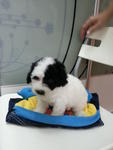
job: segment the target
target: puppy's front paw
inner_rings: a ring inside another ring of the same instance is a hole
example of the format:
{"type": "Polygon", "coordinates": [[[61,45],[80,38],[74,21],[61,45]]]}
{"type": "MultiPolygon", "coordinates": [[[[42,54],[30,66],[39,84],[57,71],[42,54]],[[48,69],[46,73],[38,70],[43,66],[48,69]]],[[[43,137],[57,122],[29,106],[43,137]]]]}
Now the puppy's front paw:
{"type": "Polygon", "coordinates": [[[37,112],[41,113],[45,113],[47,108],[48,108],[48,104],[40,100],[38,100],[38,102],[37,106],[34,111],[37,112]]]}
{"type": "Polygon", "coordinates": [[[54,106],[53,110],[51,115],[56,116],[63,116],[65,111],[65,108],[61,108],[57,107],[54,106]]]}
{"type": "Polygon", "coordinates": [[[65,114],[63,113],[56,112],[54,113],[53,111],[51,115],[54,116],[63,116],[65,114]]]}
{"type": "Polygon", "coordinates": [[[85,115],[84,111],[78,111],[73,113],[75,114],[73,115],[78,116],[85,116],[85,115]]]}
{"type": "Polygon", "coordinates": [[[54,116],[63,116],[64,114],[65,113],[54,112],[53,111],[51,115],[54,116]]]}
{"type": "Polygon", "coordinates": [[[44,113],[46,112],[46,108],[36,106],[38,107],[34,109],[36,110],[34,110],[35,112],[44,113]]]}

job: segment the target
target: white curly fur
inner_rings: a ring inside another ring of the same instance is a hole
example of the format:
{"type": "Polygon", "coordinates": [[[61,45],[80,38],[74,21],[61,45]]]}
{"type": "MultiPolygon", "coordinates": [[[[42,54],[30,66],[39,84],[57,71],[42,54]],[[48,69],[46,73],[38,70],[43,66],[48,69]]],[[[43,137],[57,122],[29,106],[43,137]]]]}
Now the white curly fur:
{"type": "Polygon", "coordinates": [[[47,87],[48,86],[42,83],[44,82],[42,82],[45,75],[45,69],[47,69],[48,65],[53,64],[54,64],[54,59],[50,57],[46,57],[39,62],[37,66],[34,67],[34,69],[31,74],[31,79],[33,76],[37,76],[39,77],[39,81],[32,79],[32,87],[33,91],[37,94],[38,98],[38,104],[36,109],[34,110],[41,113],[44,113],[49,105],[51,105],[53,106],[53,110],[52,115],[63,115],[66,109],[67,110],[68,110],[72,108],[75,114],[80,116],[83,115],[83,110],[87,102],[87,98],[88,96],[87,92],[82,83],[80,80],[72,75],[68,74],[67,77],[67,83],[65,86],[57,87],[56,88],[52,90],[47,87]],[[41,90],[45,91],[45,95],[40,95],[36,93],[36,90],[41,90]]]}

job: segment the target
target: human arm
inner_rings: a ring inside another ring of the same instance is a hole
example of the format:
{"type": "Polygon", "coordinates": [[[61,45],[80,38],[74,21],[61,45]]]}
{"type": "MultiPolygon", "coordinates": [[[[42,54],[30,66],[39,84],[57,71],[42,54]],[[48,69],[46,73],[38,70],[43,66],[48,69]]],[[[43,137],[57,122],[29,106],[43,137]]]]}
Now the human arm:
{"type": "Polygon", "coordinates": [[[86,20],[86,21],[81,28],[80,35],[81,39],[83,40],[85,36],[86,32],[88,36],[89,35],[96,30],[97,30],[104,26],[110,19],[113,15],[113,0],[112,0],[108,7],[102,12],[95,16],[92,16],[87,19],[89,20],[86,20]]]}

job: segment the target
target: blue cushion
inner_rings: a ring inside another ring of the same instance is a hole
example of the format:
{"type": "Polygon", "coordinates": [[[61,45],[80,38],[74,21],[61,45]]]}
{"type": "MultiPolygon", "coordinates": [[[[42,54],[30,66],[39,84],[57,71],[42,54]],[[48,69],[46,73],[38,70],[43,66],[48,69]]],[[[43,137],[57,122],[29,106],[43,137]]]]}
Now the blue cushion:
{"type": "Polygon", "coordinates": [[[17,92],[19,95],[23,97],[23,99],[29,99],[27,98],[31,97],[36,95],[33,93],[31,88],[27,87],[25,88],[24,88],[17,92]]]}
{"type": "MultiPolygon", "coordinates": [[[[15,106],[16,103],[22,100],[23,100],[23,98],[19,99],[21,98],[14,99],[10,99],[9,104],[9,109],[7,114],[6,119],[7,122],[21,125],[26,126],[26,125],[39,126],[51,126],[60,127],[77,128],[87,128],[96,126],[100,126],[104,124],[103,123],[101,119],[99,105],[98,96],[95,92],[95,94],[90,94],[92,93],[88,92],[88,101],[90,101],[90,103],[94,104],[97,110],[96,114],[95,114],[91,116],[82,116],[84,117],[76,116],[65,115],[63,116],[52,116],[31,111],[21,107],[17,106],[15,106]]],[[[19,93],[25,96],[22,97],[30,97],[30,94],[34,96],[34,95],[32,92],[31,88],[26,88],[28,89],[21,90],[23,91],[19,93]]]]}

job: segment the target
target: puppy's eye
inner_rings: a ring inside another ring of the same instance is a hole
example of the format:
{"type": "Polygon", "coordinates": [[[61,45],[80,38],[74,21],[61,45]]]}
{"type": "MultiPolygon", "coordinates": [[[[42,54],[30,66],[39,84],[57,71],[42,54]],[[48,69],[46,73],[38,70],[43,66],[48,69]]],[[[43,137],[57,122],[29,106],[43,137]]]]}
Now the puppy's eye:
{"type": "Polygon", "coordinates": [[[41,79],[37,76],[34,76],[32,79],[39,81],[41,79]]]}

